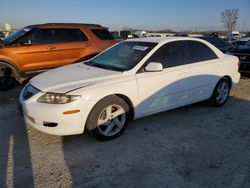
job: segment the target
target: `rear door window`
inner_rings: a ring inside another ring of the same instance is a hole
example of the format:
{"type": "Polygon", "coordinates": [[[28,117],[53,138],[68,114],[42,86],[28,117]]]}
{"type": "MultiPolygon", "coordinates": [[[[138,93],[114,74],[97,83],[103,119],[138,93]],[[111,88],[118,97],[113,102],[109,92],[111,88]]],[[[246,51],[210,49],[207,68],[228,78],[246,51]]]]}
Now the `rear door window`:
{"type": "Polygon", "coordinates": [[[87,41],[88,39],[86,35],[79,29],[60,29],[61,33],[62,42],[72,42],[87,41]]]}
{"type": "Polygon", "coordinates": [[[198,41],[186,41],[188,45],[189,53],[189,63],[193,63],[198,62],[209,60],[216,59],[218,58],[216,54],[206,45],[198,41]]]}
{"type": "Polygon", "coordinates": [[[104,29],[92,29],[92,31],[99,39],[104,40],[114,40],[113,36],[110,34],[108,30],[104,29]]]}

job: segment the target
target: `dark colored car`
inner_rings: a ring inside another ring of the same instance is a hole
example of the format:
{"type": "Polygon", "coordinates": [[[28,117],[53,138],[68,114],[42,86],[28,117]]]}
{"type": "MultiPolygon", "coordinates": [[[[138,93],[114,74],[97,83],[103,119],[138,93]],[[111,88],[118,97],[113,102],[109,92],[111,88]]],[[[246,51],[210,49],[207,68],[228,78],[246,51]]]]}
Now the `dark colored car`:
{"type": "Polygon", "coordinates": [[[250,41],[249,41],[243,45],[238,46],[230,51],[229,53],[238,57],[240,61],[240,63],[239,72],[244,73],[248,73],[249,75],[250,71],[250,41]]]}
{"type": "Polygon", "coordinates": [[[244,37],[250,37],[250,32],[249,32],[245,34],[244,37]]]}
{"type": "Polygon", "coordinates": [[[230,51],[233,47],[232,45],[221,39],[217,37],[213,36],[202,36],[200,37],[196,37],[204,40],[205,40],[209,42],[215,46],[224,53],[230,51]]]}
{"type": "Polygon", "coordinates": [[[1,31],[0,32],[0,39],[1,39],[5,38],[5,34],[1,31]]]}
{"type": "Polygon", "coordinates": [[[179,37],[189,37],[189,35],[185,33],[176,33],[172,36],[179,37]]]}

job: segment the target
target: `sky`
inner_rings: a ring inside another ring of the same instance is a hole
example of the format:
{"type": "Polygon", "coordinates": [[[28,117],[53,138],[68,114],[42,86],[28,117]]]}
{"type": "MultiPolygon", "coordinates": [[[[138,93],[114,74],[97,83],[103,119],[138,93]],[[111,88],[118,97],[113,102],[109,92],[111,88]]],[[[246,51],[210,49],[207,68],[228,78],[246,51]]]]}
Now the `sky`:
{"type": "Polygon", "coordinates": [[[220,20],[220,15],[223,10],[230,8],[239,8],[239,18],[237,23],[236,30],[241,30],[250,31],[250,0],[143,0],[60,0],[1,0],[0,5],[0,28],[3,28],[5,23],[9,23],[14,28],[21,28],[33,24],[56,22],[92,23],[96,23],[110,28],[110,30],[117,30],[125,28],[130,28],[146,30],[155,30],[170,29],[179,31],[184,30],[195,30],[199,31],[204,30],[223,30],[223,25],[220,20]]]}

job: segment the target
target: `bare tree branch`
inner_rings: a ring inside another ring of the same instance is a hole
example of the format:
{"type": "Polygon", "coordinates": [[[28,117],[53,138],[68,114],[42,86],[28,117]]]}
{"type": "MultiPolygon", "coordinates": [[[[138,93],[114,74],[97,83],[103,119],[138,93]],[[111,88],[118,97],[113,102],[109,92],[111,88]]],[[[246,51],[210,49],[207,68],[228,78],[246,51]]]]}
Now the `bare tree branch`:
{"type": "Polygon", "coordinates": [[[239,15],[239,9],[232,8],[234,9],[227,9],[221,13],[221,21],[224,25],[224,26],[227,30],[228,37],[230,35],[235,28],[239,15]]]}

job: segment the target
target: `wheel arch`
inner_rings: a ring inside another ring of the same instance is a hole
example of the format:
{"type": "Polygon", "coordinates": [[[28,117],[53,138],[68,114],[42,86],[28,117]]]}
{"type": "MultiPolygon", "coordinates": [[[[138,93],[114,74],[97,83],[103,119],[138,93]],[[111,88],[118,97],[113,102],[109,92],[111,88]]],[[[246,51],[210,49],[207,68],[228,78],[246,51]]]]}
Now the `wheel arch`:
{"type": "Polygon", "coordinates": [[[224,75],[223,78],[225,78],[229,81],[230,87],[231,89],[232,85],[232,78],[228,75],[224,75]]]}
{"type": "Polygon", "coordinates": [[[17,66],[13,63],[7,60],[0,58],[0,65],[5,65],[9,67],[13,72],[14,75],[13,75],[16,80],[20,82],[21,79],[19,79],[23,76],[21,76],[22,74],[19,70],[17,66]]]}
{"type": "MultiPolygon", "coordinates": [[[[96,101],[94,105],[91,107],[87,116],[86,121],[87,122],[91,113],[97,104],[103,100],[104,100],[112,96],[115,96],[121,98],[129,107],[130,113],[130,117],[128,118],[133,119],[134,115],[134,107],[133,103],[129,97],[123,94],[117,93],[113,93],[115,94],[110,94],[103,97],[96,101]]],[[[87,127],[85,122],[84,130],[85,129],[89,130],[90,127],[87,127]]]]}
{"type": "Polygon", "coordinates": [[[115,94],[113,95],[117,96],[126,102],[129,107],[130,111],[130,113],[131,117],[129,118],[133,119],[134,117],[134,105],[130,98],[127,96],[123,94],[115,94]]]}

